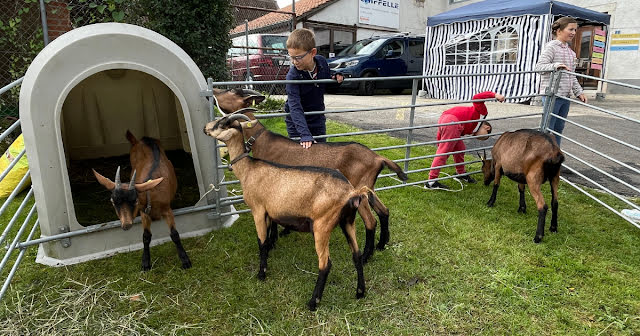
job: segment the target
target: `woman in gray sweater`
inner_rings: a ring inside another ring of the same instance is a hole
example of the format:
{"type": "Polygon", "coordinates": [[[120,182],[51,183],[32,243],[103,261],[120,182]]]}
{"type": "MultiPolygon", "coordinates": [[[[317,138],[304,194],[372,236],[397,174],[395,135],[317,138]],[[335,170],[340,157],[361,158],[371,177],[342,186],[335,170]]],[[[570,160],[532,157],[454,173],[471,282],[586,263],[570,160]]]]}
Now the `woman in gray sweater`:
{"type": "MultiPolygon", "coordinates": [[[[538,71],[552,70],[556,69],[561,70],[575,71],[576,64],[576,53],[570,48],[568,44],[575,37],[577,28],[577,21],[569,17],[564,17],[555,21],[552,26],[552,33],[555,39],[547,43],[544,47],[538,62],[534,69],[538,71]]],[[[569,97],[572,92],[577,98],[586,103],[587,99],[583,93],[583,90],[574,75],[562,74],[560,80],[557,94],[562,97],[569,97]]],[[[563,98],[557,97],[554,105],[552,109],[552,113],[566,119],[570,104],[569,100],[563,98]]],[[[565,125],[565,121],[552,116],[549,122],[548,128],[560,134],[562,133],[565,125]]],[[[540,90],[543,94],[548,86],[551,73],[543,73],[540,90]]],[[[562,138],[556,134],[556,141],[559,146],[562,138]]]]}

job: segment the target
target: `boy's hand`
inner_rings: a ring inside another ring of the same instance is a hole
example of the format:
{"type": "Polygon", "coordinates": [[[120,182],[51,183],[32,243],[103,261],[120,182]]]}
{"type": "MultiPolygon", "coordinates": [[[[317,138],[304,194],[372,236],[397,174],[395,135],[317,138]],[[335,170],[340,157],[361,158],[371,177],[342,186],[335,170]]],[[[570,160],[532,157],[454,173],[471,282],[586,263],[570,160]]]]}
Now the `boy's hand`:
{"type": "Polygon", "coordinates": [[[504,102],[505,100],[505,96],[501,94],[497,94],[496,92],[495,97],[499,102],[504,102]]]}
{"type": "Polygon", "coordinates": [[[316,141],[304,141],[299,143],[301,144],[300,145],[305,149],[307,149],[311,147],[313,143],[316,143],[316,141]]]}
{"type": "Polygon", "coordinates": [[[582,102],[587,103],[587,98],[584,94],[580,94],[578,97],[582,102]]]}
{"type": "Polygon", "coordinates": [[[338,84],[341,84],[343,82],[344,78],[345,77],[341,74],[336,74],[332,76],[332,80],[333,79],[337,80],[338,84]]]}

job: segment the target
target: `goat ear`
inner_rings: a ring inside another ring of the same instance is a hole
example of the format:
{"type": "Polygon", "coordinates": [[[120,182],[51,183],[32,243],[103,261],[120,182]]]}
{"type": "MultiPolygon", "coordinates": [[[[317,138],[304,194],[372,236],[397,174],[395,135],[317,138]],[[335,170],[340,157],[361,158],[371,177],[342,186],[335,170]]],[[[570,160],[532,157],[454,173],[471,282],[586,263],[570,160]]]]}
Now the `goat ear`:
{"type": "Polygon", "coordinates": [[[127,129],[126,136],[127,140],[133,145],[135,145],[137,142],[137,140],[135,136],[128,130],[127,129]]]}
{"type": "Polygon", "coordinates": [[[265,100],[265,96],[261,95],[252,95],[243,99],[244,101],[245,106],[248,107],[253,106],[259,104],[263,101],[265,100]]]}
{"type": "Polygon", "coordinates": [[[104,186],[107,189],[111,191],[111,190],[115,189],[115,184],[114,182],[98,173],[93,169],[92,170],[94,175],[100,184],[104,186]]]}
{"type": "Polygon", "coordinates": [[[135,187],[138,192],[144,192],[151,189],[155,187],[163,181],[164,177],[160,177],[160,178],[155,179],[139,184],[135,184],[135,187]]]}

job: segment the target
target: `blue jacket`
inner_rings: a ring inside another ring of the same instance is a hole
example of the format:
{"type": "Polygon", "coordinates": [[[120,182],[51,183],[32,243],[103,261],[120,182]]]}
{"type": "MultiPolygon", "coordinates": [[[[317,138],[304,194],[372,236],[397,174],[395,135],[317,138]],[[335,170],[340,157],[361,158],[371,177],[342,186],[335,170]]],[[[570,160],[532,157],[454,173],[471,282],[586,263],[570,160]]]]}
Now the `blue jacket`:
{"type": "MultiPolygon", "coordinates": [[[[324,129],[325,119],[324,114],[310,115],[305,116],[303,112],[318,111],[324,111],[325,107],[324,102],[325,84],[286,84],[286,91],[288,97],[285,106],[285,110],[288,114],[285,119],[290,137],[300,136],[300,141],[313,141],[313,137],[310,129],[324,129]],[[292,134],[293,129],[298,134],[292,134]]],[[[331,77],[328,64],[325,58],[321,55],[317,55],[313,58],[318,68],[317,79],[330,79],[331,77]]],[[[297,69],[292,64],[286,77],[287,80],[311,80],[309,73],[303,70],[301,71],[297,69]]]]}

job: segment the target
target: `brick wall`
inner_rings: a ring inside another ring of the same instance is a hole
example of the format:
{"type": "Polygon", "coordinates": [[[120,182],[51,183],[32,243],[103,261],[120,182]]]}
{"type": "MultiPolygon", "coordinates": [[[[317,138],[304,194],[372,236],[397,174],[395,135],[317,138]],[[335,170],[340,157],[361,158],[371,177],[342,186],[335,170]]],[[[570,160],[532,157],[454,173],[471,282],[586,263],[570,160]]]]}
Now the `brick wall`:
{"type": "Polygon", "coordinates": [[[58,37],[66,32],[71,30],[71,23],[69,10],[67,8],[67,1],[50,1],[46,6],[46,10],[48,33],[50,41],[51,41],[58,37]]]}

